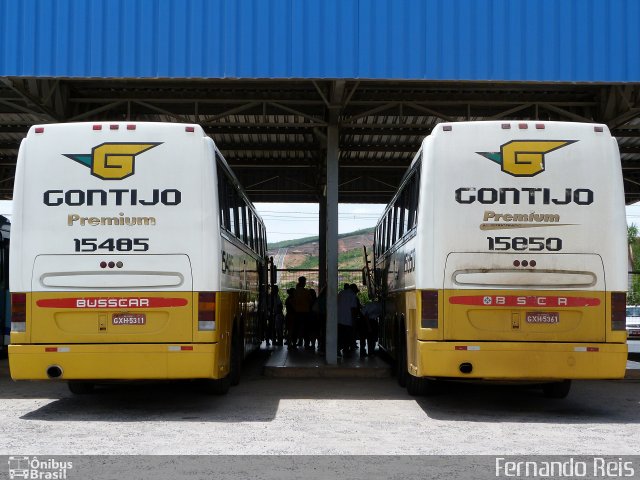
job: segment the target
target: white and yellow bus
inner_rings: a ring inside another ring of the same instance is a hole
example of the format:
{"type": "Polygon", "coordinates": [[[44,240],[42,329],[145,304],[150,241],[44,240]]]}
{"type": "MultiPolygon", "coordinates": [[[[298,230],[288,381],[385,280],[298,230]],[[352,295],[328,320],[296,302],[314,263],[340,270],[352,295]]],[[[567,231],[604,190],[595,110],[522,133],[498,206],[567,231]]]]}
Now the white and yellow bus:
{"type": "Polygon", "coordinates": [[[627,284],[626,218],[618,146],[605,125],[554,122],[506,121],[439,124],[422,144],[398,190],[376,227],[374,246],[376,277],[386,306],[380,334],[380,345],[396,360],[398,380],[412,394],[428,393],[434,379],[524,380],[543,384],[545,395],[559,398],[568,395],[571,379],[612,379],[624,377],[626,361],[625,304],[627,284]]]}
{"type": "Polygon", "coordinates": [[[11,318],[10,372],[13,380],[67,380],[73,393],[88,393],[96,382],[115,380],[170,379],[200,379],[209,390],[222,394],[239,381],[242,358],[260,345],[259,319],[266,286],[266,241],[264,225],[212,140],[196,125],[153,123],[108,122],[100,123],[50,124],[32,127],[21,144],[16,171],[10,260],[11,318]]]}

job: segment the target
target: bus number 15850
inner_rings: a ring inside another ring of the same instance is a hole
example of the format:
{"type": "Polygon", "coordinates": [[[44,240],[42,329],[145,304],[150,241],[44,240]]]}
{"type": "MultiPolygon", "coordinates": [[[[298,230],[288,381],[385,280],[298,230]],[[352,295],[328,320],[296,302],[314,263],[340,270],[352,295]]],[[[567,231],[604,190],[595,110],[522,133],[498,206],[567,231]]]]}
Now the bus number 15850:
{"type": "Polygon", "coordinates": [[[83,238],[81,239],[74,239],[75,249],[76,252],[93,252],[99,250],[126,252],[131,251],[149,251],[149,238],[119,238],[117,239],[109,238],[99,243],[97,238],[83,238]]]}
{"type": "Polygon", "coordinates": [[[546,238],[540,237],[487,237],[490,251],[505,251],[509,250],[520,251],[545,251],[543,250],[554,252],[562,250],[562,239],[555,237],[546,238]]]}

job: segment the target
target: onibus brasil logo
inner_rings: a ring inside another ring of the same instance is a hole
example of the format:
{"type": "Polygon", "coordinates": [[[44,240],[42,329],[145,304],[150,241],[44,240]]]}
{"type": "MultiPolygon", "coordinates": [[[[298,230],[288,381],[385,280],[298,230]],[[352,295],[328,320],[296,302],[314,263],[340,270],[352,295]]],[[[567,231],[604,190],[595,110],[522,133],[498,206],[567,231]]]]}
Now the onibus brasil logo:
{"type": "Polygon", "coordinates": [[[500,165],[503,172],[518,177],[531,177],[537,175],[545,170],[545,154],[559,149],[577,141],[575,140],[530,140],[526,141],[511,141],[501,145],[500,152],[475,152],[500,165]]]}
{"type": "Polygon", "coordinates": [[[37,457],[21,456],[9,456],[8,462],[9,470],[9,480],[23,479],[27,480],[31,479],[50,480],[66,480],[68,477],[68,471],[73,469],[73,462],[69,461],[61,461],[53,458],[39,459],[37,457]]]}
{"type": "Polygon", "coordinates": [[[104,180],[118,180],[126,178],[135,173],[135,157],[140,154],[153,148],[163,143],[117,143],[114,142],[110,143],[106,143],[93,147],[91,153],[87,154],[62,154],[65,156],[91,169],[91,174],[104,180]]]}

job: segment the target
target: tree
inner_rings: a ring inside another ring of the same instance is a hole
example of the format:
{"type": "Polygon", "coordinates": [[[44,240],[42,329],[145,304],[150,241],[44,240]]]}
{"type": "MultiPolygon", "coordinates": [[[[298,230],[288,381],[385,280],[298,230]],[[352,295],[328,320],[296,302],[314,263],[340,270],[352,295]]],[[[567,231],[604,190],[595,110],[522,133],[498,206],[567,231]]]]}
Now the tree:
{"type": "MultiPolygon", "coordinates": [[[[638,238],[638,228],[634,223],[633,225],[628,226],[627,233],[628,244],[631,252],[632,266],[633,271],[640,271],[640,242],[638,238]]],[[[627,296],[627,304],[640,304],[640,275],[636,274],[632,274],[629,289],[627,296]]]]}
{"type": "Polygon", "coordinates": [[[631,224],[633,225],[628,226],[627,232],[628,244],[631,245],[635,242],[636,242],[638,235],[638,228],[635,224],[631,224]]]}

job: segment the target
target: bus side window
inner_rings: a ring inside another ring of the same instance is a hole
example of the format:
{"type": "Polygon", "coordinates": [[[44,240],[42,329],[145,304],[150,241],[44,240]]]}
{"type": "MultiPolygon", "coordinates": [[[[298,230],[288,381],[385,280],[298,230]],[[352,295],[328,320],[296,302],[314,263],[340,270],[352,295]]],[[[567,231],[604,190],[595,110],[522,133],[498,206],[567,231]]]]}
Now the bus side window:
{"type": "Polygon", "coordinates": [[[241,239],[246,245],[247,241],[247,208],[243,201],[241,199],[241,209],[240,207],[241,213],[241,239]]]}
{"type": "Polygon", "coordinates": [[[404,232],[403,227],[403,220],[404,214],[403,201],[404,192],[401,192],[396,201],[395,209],[396,211],[396,240],[400,240],[403,236],[404,232]]]}
{"type": "Polygon", "coordinates": [[[255,249],[254,236],[254,222],[253,213],[247,206],[247,210],[248,230],[248,244],[251,249],[255,249]]]}
{"type": "Polygon", "coordinates": [[[401,225],[402,235],[405,235],[409,230],[408,224],[409,220],[409,210],[411,190],[411,183],[409,183],[404,189],[402,193],[401,202],[401,216],[402,214],[401,225]]]}
{"type": "Polygon", "coordinates": [[[254,230],[254,250],[257,252],[261,251],[260,250],[259,226],[258,221],[256,216],[254,216],[254,222],[253,220],[254,230]]]}
{"type": "Polygon", "coordinates": [[[228,199],[228,183],[227,178],[224,172],[220,167],[220,165],[217,166],[218,186],[218,198],[220,214],[220,222],[222,227],[227,230],[230,230],[229,208],[228,199]]]}
{"type": "Polygon", "coordinates": [[[395,233],[395,225],[393,221],[393,208],[389,208],[389,216],[387,219],[387,230],[388,228],[387,237],[387,244],[388,248],[391,248],[395,239],[393,238],[395,233]]]}
{"type": "Polygon", "coordinates": [[[408,229],[412,229],[416,227],[417,223],[417,215],[419,188],[419,170],[416,170],[409,184],[408,201],[408,229]]]}
{"type": "Polygon", "coordinates": [[[379,244],[379,225],[375,228],[374,232],[373,251],[373,255],[377,257],[379,254],[378,246],[379,244]]]}
{"type": "Polygon", "coordinates": [[[227,189],[227,200],[226,204],[227,208],[227,217],[229,224],[229,229],[228,227],[229,232],[235,235],[235,224],[236,226],[235,217],[235,200],[233,196],[233,192],[227,189]]]}
{"type": "Polygon", "coordinates": [[[380,243],[380,251],[381,255],[385,253],[386,251],[386,215],[384,215],[381,222],[380,243]]]}
{"type": "Polygon", "coordinates": [[[390,248],[391,244],[391,228],[392,214],[392,210],[389,210],[386,215],[385,220],[385,251],[386,251],[390,248]]]}

